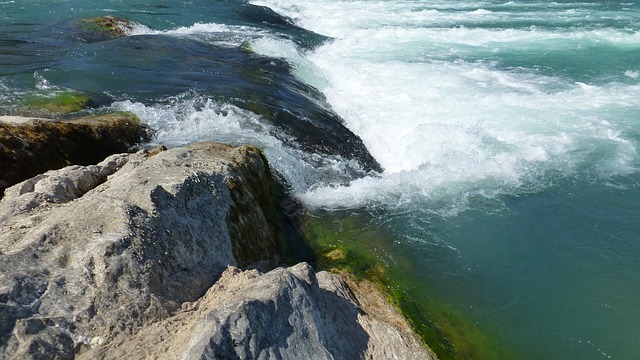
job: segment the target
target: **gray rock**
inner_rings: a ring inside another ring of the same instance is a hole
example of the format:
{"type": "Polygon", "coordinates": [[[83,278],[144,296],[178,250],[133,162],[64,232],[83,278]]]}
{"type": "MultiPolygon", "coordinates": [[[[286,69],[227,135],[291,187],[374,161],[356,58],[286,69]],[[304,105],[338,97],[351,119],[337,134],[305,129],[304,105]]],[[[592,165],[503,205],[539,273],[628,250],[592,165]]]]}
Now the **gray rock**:
{"type": "Polygon", "coordinates": [[[349,277],[314,271],[306,264],[263,272],[237,268],[260,262],[266,268],[272,268],[276,257],[277,218],[273,184],[266,160],[256,148],[245,146],[236,148],[212,143],[197,143],[188,148],[171,149],[157,154],[144,153],[113,155],[97,165],[69,167],[40,175],[8,188],[0,204],[0,359],[357,359],[432,359],[431,354],[412,333],[406,322],[371,284],[355,283],[349,277]]]}
{"type": "Polygon", "coordinates": [[[232,148],[224,145],[207,143],[194,145],[191,149],[172,149],[149,158],[142,152],[132,155],[116,155],[95,166],[74,166],[46,173],[9,188],[0,205],[0,345],[5,356],[28,350],[32,357],[69,357],[86,346],[111,341],[134,333],[144,326],[167,317],[185,302],[197,300],[228,266],[270,259],[275,255],[275,228],[265,215],[275,213],[274,200],[271,196],[272,184],[267,165],[259,151],[251,147],[232,148]],[[243,251],[235,251],[240,239],[244,240],[243,251]],[[236,259],[233,251],[245,257],[236,259]]]}
{"type": "MultiPolygon", "coordinates": [[[[160,359],[432,359],[430,352],[411,334],[406,325],[400,326],[381,321],[365,311],[348,285],[337,276],[326,272],[315,274],[309,265],[301,263],[291,268],[278,268],[263,274],[255,270],[243,271],[234,267],[229,267],[215,285],[197,302],[185,304],[175,316],[146,328],[116,347],[106,344],[81,354],[80,359],[118,359],[122,358],[137,359],[149,358],[160,359]]],[[[387,311],[395,311],[386,303],[387,311]]]]}

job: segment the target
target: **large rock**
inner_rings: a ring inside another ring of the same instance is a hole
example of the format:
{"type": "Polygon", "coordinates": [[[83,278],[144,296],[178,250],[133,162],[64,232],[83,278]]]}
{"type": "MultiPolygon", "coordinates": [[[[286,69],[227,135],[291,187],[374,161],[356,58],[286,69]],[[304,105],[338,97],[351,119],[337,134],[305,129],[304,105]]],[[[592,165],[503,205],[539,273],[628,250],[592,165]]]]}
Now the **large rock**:
{"type": "Polygon", "coordinates": [[[126,152],[136,144],[149,140],[150,134],[135,115],[124,113],[116,113],[99,116],[89,116],[75,120],[57,121],[45,119],[8,116],[0,116],[0,176],[0,198],[5,188],[46,171],[74,164],[84,165],[95,164],[111,154],[126,152]]]}
{"type": "Polygon", "coordinates": [[[0,205],[0,344],[5,356],[14,355],[19,358],[36,356],[68,358],[84,347],[117,339],[134,333],[144,326],[166,318],[185,302],[198,300],[229,265],[246,264],[273,258],[276,250],[275,227],[267,218],[276,212],[269,169],[260,152],[252,147],[233,148],[216,144],[195,144],[192,148],[171,149],[149,158],[144,153],[114,155],[94,167],[73,166],[43,174],[9,188],[0,205]]]}
{"type": "Polygon", "coordinates": [[[143,330],[123,343],[102,345],[82,354],[81,359],[141,359],[145,358],[164,359],[426,359],[432,359],[432,355],[411,333],[405,323],[388,323],[379,313],[387,312],[397,319],[402,318],[385,302],[369,313],[346,283],[337,276],[326,272],[315,274],[309,265],[301,263],[289,268],[279,268],[264,274],[255,270],[245,271],[230,266],[215,285],[198,302],[185,304],[176,315],[143,330]]]}
{"type": "Polygon", "coordinates": [[[0,204],[0,358],[13,359],[148,359],[415,359],[431,359],[431,354],[410,331],[405,321],[373,287],[365,287],[325,272],[315,274],[306,263],[264,272],[275,265],[278,232],[274,188],[267,162],[259,151],[251,146],[233,147],[211,143],[199,143],[186,148],[171,149],[154,155],[145,152],[113,155],[97,165],[68,167],[48,172],[8,188],[0,204]],[[263,272],[237,268],[257,263],[263,272]]]}

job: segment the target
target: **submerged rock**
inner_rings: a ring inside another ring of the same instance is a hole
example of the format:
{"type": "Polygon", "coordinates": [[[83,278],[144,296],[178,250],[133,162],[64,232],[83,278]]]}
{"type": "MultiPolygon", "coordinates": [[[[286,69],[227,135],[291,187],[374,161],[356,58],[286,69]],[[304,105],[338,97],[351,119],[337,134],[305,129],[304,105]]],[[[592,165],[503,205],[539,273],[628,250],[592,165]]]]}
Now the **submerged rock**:
{"type": "Polygon", "coordinates": [[[64,92],[44,93],[34,93],[19,101],[18,107],[21,114],[34,117],[56,117],[80,111],[88,107],[91,102],[89,98],[83,94],[71,91],[62,91],[64,92]]]}
{"type": "Polygon", "coordinates": [[[89,116],[73,120],[55,121],[47,119],[4,116],[0,116],[0,186],[0,194],[7,187],[51,169],[56,169],[73,164],[87,165],[97,163],[109,155],[128,151],[136,144],[150,139],[150,134],[135,115],[127,113],[116,113],[97,116],[89,116]]]}

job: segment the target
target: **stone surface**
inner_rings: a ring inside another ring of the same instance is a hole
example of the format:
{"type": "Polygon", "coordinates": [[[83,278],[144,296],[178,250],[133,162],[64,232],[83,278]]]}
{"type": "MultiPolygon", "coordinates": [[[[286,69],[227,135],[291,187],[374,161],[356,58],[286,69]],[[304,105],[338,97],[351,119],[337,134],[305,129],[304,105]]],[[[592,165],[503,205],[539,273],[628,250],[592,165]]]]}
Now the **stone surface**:
{"type": "Polygon", "coordinates": [[[149,158],[143,153],[114,155],[95,166],[73,166],[49,172],[11,187],[0,203],[0,344],[5,356],[35,349],[46,357],[69,357],[86,346],[119,339],[134,333],[144,326],[167,317],[184,302],[197,300],[229,265],[236,265],[233,238],[242,239],[236,232],[251,234],[253,238],[244,238],[244,262],[249,263],[272,258],[275,252],[275,230],[264,215],[275,212],[274,200],[261,193],[268,185],[254,190],[251,182],[271,184],[268,168],[259,151],[251,147],[234,148],[212,143],[196,144],[193,148],[172,149],[149,158]],[[230,226],[231,215],[241,207],[243,224],[230,226]],[[256,177],[247,181],[242,176],[256,177]]]}
{"type": "Polygon", "coordinates": [[[129,20],[119,17],[108,15],[93,18],[83,19],[79,20],[79,25],[80,29],[88,34],[93,36],[93,38],[88,38],[95,41],[126,36],[132,33],[133,24],[129,20]]]}
{"type": "Polygon", "coordinates": [[[42,121],[46,121],[46,119],[39,118],[35,117],[13,116],[0,116],[0,123],[11,124],[15,125],[26,124],[30,124],[38,120],[42,121]]]}
{"type": "Polygon", "coordinates": [[[0,359],[345,359],[432,359],[429,351],[415,338],[406,322],[372,285],[354,283],[348,276],[313,271],[305,262],[289,268],[275,268],[278,227],[274,186],[267,162],[259,151],[251,146],[233,147],[212,143],[198,143],[186,148],[112,155],[97,165],[68,167],[50,171],[10,187],[0,202],[0,359]],[[236,266],[260,263],[264,271],[240,269],[236,266]]]}
{"type": "Polygon", "coordinates": [[[90,106],[91,100],[84,94],[72,91],[40,91],[42,92],[29,94],[18,100],[17,106],[14,110],[20,115],[33,117],[56,118],[68,115],[82,110],[90,106]]]}
{"type": "Polygon", "coordinates": [[[148,141],[150,137],[149,132],[134,115],[126,113],[117,113],[98,116],[89,116],[74,120],[64,121],[57,121],[35,118],[24,118],[13,116],[0,116],[0,186],[0,197],[5,188],[51,169],[57,169],[74,164],[84,165],[95,164],[111,154],[125,152],[141,141],[148,141]]]}
{"type": "Polygon", "coordinates": [[[384,312],[394,313],[398,322],[401,318],[389,304],[377,305],[373,315],[366,312],[349,286],[337,276],[326,272],[315,274],[309,265],[302,263],[289,268],[278,268],[263,274],[255,270],[245,271],[230,266],[214,286],[197,302],[185,304],[177,314],[147,328],[115,347],[111,344],[104,344],[80,355],[79,359],[141,359],[145,358],[164,359],[432,359],[432,355],[411,333],[407,325],[385,322],[375,315],[384,312]]]}

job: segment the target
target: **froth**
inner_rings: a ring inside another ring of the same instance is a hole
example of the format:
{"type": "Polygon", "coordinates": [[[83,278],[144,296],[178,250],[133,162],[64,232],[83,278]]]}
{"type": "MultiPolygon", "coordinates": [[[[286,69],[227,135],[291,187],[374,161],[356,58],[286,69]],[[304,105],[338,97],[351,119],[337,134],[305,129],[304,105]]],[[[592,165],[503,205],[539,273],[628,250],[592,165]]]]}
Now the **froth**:
{"type": "MultiPolygon", "coordinates": [[[[501,68],[498,63],[490,61],[466,61],[465,56],[470,54],[480,58],[491,51],[509,51],[516,49],[535,52],[546,47],[561,47],[571,40],[578,46],[607,43],[619,47],[637,46],[639,34],[615,29],[563,31],[532,28],[510,29],[439,27],[415,20],[422,16],[445,21],[445,16],[458,16],[456,12],[441,13],[437,7],[415,9],[412,2],[375,2],[363,7],[361,2],[296,2],[296,6],[285,0],[259,2],[295,19],[307,28],[336,38],[308,55],[308,59],[324,76],[328,85],[322,89],[328,101],[345,120],[349,128],[361,137],[369,150],[385,169],[383,176],[355,180],[347,188],[320,184],[301,196],[307,203],[314,206],[337,207],[379,204],[434,203],[445,201],[450,209],[463,207],[467,199],[474,196],[491,196],[543,186],[550,176],[580,176],[581,172],[607,177],[638,170],[638,155],[633,141],[629,137],[630,123],[624,119],[640,116],[640,86],[632,84],[608,83],[602,85],[582,83],[569,78],[526,68],[501,68]],[[398,6],[406,6],[399,12],[409,17],[396,20],[398,6]],[[353,6],[358,7],[358,12],[348,10],[353,6]]],[[[504,16],[493,11],[470,8],[464,16],[470,18],[504,16]]],[[[634,79],[634,72],[626,72],[625,77],[634,79]]]]}
{"type": "Polygon", "coordinates": [[[165,35],[183,37],[193,37],[218,44],[218,45],[239,46],[246,41],[270,35],[266,32],[258,28],[247,26],[235,26],[213,23],[198,23],[189,26],[166,30],[154,30],[144,25],[136,24],[133,29],[132,35],[165,35]]]}
{"type": "MultiPolygon", "coordinates": [[[[620,122],[619,112],[626,112],[628,116],[639,115],[639,110],[624,111],[621,107],[639,108],[640,87],[618,85],[598,86],[548,81],[526,73],[505,72],[494,68],[489,64],[437,64],[375,63],[365,62],[343,68],[330,61],[322,67],[330,75],[332,86],[326,90],[328,100],[340,114],[347,119],[350,128],[360,135],[371,152],[386,170],[387,178],[366,183],[371,197],[386,192],[391,196],[398,196],[396,189],[403,188],[430,197],[436,194],[451,195],[446,191],[436,191],[440,186],[465,192],[481,188],[512,192],[536,182],[552,171],[568,175],[595,160],[595,169],[602,176],[613,176],[634,171],[638,158],[633,142],[624,136],[625,124],[620,122]]],[[[323,64],[329,54],[315,54],[318,64],[323,64]]],[[[356,191],[362,197],[359,201],[369,201],[361,185],[356,191]]]]}
{"type": "Polygon", "coordinates": [[[349,162],[338,156],[323,156],[307,153],[297,147],[295,140],[283,137],[282,132],[276,131],[257,115],[229,104],[220,104],[210,99],[199,97],[192,94],[185,94],[170,99],[167,103],[150,106],[135,102],[127,101],[116,102],[111,106],[115,109],[129,111],[137,115],[141,121],[157,131],[153,143],[173,147],[181,146],[198,141],[216,141],[235,145],[250,144],[263,150],[269,161],[271,167],[284,177],[296,193],[302,193],[318,183],[333,183],[347,180],[348,168],[355,168],[357,164],[349,162]]]}

